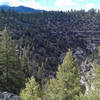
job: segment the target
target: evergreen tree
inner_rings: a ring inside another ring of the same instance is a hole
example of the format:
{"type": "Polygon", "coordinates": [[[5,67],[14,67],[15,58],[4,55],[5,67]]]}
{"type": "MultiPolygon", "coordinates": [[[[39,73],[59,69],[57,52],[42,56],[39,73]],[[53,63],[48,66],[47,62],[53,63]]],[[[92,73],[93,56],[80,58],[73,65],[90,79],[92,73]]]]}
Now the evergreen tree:
{"type": "Polygon", "coordinates": [[[20,94],[20,96],[21,96],[23,100],[41,100],[40,96],[39,85],[35,80],[34,76],[33,78],[32,76],[26,84],[26,85],[25,89],[22,90],[20,94]]]}
{"type": "Polygon", "coordinates": [[[0,91],[6,91],[14,93],[18,93],[17,94],[21,91],[20,90],[24,85],[24,80],[25,80],[23,71],[21,70],[23,70],[21,64],[18,54],[16,51],[16,48],[14,43],[12,39],[11,41],[11,38],[8,33],[6,27],[3,32],[2,39],[0,43],[0,91]]]}
{"type": "Polygon", "coordinates": [[[36,74],[36,81],[40,84],[40,88],[44,88],[44,84],[46,84],[48,80],[45,75],[46,71],[45,69],[46,65],[46,61],[42,62],[41,66],[38,67],[38,70],[36,74]]]}
{"type": "Polygon", "coordinates": [[[44,93],[46,94],[45,99],[48,100],[75,100],[75,96],[76,98],[77,94],[78,96],[81,90],[80,79],[78,77],[78,71],[77,67],[78,68],[74,59],[72,56],[72,54],[70,51],[68,52],[67,53],[62,64],[58,67],[58,72],[56,74],[56,79],[51,79],[49,84],[48,87],[47,91],[44,93]]]}
{"type": "Polygon", "coordinates": [[[30,62],[29,57],[27,51],[28,50],[24,48],[23,53],[22,57],[21,55],[21,60],[23,68],[24,73],[26,78],[31,77],[32,73],[32,66],[30,62]]]}

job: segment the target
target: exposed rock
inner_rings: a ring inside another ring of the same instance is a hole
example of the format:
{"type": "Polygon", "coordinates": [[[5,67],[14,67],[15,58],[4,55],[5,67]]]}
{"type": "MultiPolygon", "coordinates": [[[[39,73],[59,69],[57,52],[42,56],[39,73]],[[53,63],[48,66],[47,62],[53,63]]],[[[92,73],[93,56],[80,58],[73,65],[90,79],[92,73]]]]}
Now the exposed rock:
{"type": "Polygon", "coordinates": [[[4,93],[0,93],[0,100],[22,100],[20,97],[14,94],[6,92],[2,92],[4,93]]]}
{"type": "Polygon", "coordinates": [[[94,80],[94,75],[93,66],[92,62],[88,59],[86,59],[86,60],[82,62],[81,66],[80,75],[81,80],[80,81],[85,87],[86,88],[86,92],[84,93],[88,94],[89,87],[92,89],[94,89],[93,83],[89,82],[89,79],[91,75],[91,79],[94,80]]]}
{"type": "Polygon", "coordinates": [[[88,53],[88,57],[86,53],[86,52],[82,50],[82,49],[78,47],[79,48],[76,48],[75,52],[73,54],[74,57],[78,63],[79,68],[80,70],[79,75],[81,84],[85,86],[86,90],[85,93],[88,94],[89,87],[92,91],[94,88],[94,83],[93,85],[95,78],[95,76],[93,64],[94,58],[95,60],[98,59],[99,61],[98,54],[98,50],[96,49],[98,49],[96,45],[94,44],[90,44],[88,47],[89,50],[91,51],[89,55],[88,53]],[[89,79],[91,78],[91,83],[89,79]]]}

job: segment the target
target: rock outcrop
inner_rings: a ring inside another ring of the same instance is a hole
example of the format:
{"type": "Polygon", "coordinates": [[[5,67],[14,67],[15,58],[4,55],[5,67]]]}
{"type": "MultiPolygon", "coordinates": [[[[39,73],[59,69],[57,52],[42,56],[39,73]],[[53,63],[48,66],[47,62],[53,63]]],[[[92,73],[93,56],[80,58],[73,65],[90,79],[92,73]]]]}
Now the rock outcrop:
{"type": "Polygon", "coordinates": [[[0,93],[0,100],[22,100],[20,97],[12,93],[4,92],[2,93],[0,93]]]}
{"type": "Polygon", "coordinates": [[[95,74],[93,68],[93,64],[90,60],[89,62],[89,59],[86,59],[86,60],[82,62],[80,67],[81,67],[80,75],[78,76],[80,76],[80,80],[81,84],[85,86],[86,90],[85,92],[87,95],[90,87],[93,91],[94,87],[93,81],[95,80],[95,74]],[[91,77],[92,82],[89,81],[90,75],[91,77]]]}

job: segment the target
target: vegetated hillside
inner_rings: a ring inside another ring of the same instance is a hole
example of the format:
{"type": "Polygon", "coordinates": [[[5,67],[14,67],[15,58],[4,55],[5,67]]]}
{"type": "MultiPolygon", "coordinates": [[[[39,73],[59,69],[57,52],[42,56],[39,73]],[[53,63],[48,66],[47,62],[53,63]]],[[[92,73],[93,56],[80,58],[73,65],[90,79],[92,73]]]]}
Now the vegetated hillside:
{"type": "Polygon", "coordinates": [[[26,13],[38,12],[42,12],[44,10],[34,9],[28,7],[22,6],[14,7],[13,5],[13,7],[6,5],[2,5],[1,4],[0,9],[3,9],[5,11],[12,10],[10,11],[15,11],[21,13],[23,12],[26,13]]]}
{"type": "Polygon", "coordinates": [[[13,39],[20,45],[21,45],[21,49],[25,48],[27,52],[27,58],[29,58],[29,62],[31,63],[32,69],[33,69],[31,75],[33,72],[34,76],[37,76],[37,72],[38,72],[45,77],[51,77],[55,75],[55,71],[57,70],[57,66],[61,63],[64,57],[67,50],[70,49],[72,50],[75,55],[75,57],[83,57],[87,55],[91,54],[92,48],[93,46],[94,48],[94,44],[99,45],[100,43],[99,36],[100,38],[100,11],[97,12],[93,9],[92,9],[87,12],[86,12],[83,10],[79,11],[57,12],[53,11],[47,12],[46,11],[42,12],[36,12],[27,14],[23,13],[19,14],[15,12],[11,11],[5,12],[2,10],[0,12],[0,28],[1,32],[3,30],[5,26],[9,29],[9,34],[11,34],[13,39]]]}

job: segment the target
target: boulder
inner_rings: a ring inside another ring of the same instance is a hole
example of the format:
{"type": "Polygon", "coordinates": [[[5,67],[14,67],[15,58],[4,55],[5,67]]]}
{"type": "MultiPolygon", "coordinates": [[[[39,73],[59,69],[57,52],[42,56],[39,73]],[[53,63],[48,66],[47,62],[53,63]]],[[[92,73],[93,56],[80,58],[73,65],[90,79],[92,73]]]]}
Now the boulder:
{"type": "Polygon", "coordinates": [[[22,100],[20,97],[12,93],[5,92],[1,93],[0,91],[0,100],[22,100]]]}

